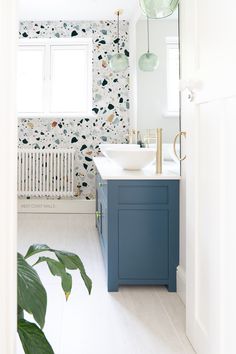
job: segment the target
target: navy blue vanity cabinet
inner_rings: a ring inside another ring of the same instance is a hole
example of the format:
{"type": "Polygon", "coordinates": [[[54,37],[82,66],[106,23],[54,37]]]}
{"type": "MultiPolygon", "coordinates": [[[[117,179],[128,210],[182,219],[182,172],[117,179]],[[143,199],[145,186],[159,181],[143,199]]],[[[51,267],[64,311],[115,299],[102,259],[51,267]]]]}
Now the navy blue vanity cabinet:
{"type": "Polygon", "coordinates": [[[96,222],[107,273],[108,291],[118,291],[119,285],[166,285],[169,291],[176,291],[176,270],[179,260],[179,180],[113,180],[103,181],[98,173],[96,190],[97,196],[96,204],[97,206],[97,213],[96,222]]]}

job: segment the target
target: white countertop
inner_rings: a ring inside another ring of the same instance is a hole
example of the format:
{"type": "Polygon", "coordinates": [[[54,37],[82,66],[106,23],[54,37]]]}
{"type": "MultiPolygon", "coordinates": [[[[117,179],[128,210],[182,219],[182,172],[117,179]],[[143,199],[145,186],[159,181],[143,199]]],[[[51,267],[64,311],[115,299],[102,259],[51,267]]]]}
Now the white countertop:
{"type": "Polygon", "coordinates": [[[165,161],[163,164],[163,174],[156,174],[155,164],[149,166],[141,170],[132,171],[124,170],[122,169],[106,157],[96,157],[92,160],[94,160],[97,169],[101,176],[102,180],[178,180],[181,178],[178,170],[177,165],[174,161],[165,161]]]}

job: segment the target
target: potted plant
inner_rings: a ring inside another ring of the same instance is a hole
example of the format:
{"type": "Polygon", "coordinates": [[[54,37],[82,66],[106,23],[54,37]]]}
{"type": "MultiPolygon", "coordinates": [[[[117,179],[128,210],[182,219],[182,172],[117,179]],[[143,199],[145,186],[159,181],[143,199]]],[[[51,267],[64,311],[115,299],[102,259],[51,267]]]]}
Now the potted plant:
{"type": "Polygon", "coordinates": [[[49,270],[53,276],[57,276],[61,278],[61,285],[64,292],[66,300],[68,300],[72,287],[72,275],[67,271],[78,270],[90,295],[92,287],[92,282],[86,273],[84,266],[78,255],[68,252],[56,250],[42,244],[36,244],[31,246],[25,256],[19,253],[17,255],[18,275],[18,334],[22,344],[25,354],[55,354],[51,346],[43,332],[43,328],[45,323],[45,318],[47,307],[47,294],[38,274],[34,268],[38,264],[43,262],[47,263],[49,270]],[[41,256],[38,259],[33,265],[30,265],[27,260],[31,257],[42,252],[50,252],[55,256],[54,258],[41,256]],[[29,322],[24,317],[24,311],[32,315],[36,323],[29,322]]]}

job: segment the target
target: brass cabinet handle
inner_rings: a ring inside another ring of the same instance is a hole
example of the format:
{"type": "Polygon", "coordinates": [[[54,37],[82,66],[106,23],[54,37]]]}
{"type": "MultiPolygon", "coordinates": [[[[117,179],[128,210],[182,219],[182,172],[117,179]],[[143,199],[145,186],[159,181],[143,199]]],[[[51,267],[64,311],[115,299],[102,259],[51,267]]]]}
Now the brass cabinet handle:
{"type": "Polygon", "coordinates": [[[182,131],[184,132],[181,132],[177,133],[175,137],[173,146],[174,150],[174,153],[176,157],[179,161],[183,161],[185,160],[187,156],[185,154],[185,156],[181,158],[177,153],[176,148],[177,139],[182,136],[184,136],[186,139],[186,132],[182,131]]]}
{"type": "Polygon", "coordinates": [[[96,214],[96,219],[99,220],[102,215],[102,213],[98,211],[96,211],[95,216],[96,214]]]}

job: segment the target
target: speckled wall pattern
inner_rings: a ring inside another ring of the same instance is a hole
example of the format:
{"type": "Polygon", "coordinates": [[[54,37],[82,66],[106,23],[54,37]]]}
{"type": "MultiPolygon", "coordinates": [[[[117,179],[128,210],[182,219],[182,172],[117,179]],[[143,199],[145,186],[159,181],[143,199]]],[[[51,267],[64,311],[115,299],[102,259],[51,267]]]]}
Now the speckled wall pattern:
{"type": "MultiPolygon", "coordinates": [[[[113,73],[108,64],[110,56],[116,52],[117,34],[116,21],[82,22],[31,22],[30,21],[20,23],[20,38],[25,38],[82,37],[93,38],[93,106],[94,118],[85,117],[76,119],[65,118],[55,119],[19,119],[19,147],[40,148],[69,148],[73,147],[76,151],[75,166],[75,185],[80,187],[80,199],[95,199],[95,170],[92,158],[99,154],[99,144],[104,142],[113,143],[122,143],[126,141],[129,127],[129,70],[122,73],[113,73]]],[[[129,57],[128,44],[128,21],[121,21],[121,34],[120,38],[121,50],[129,57]]]]}

